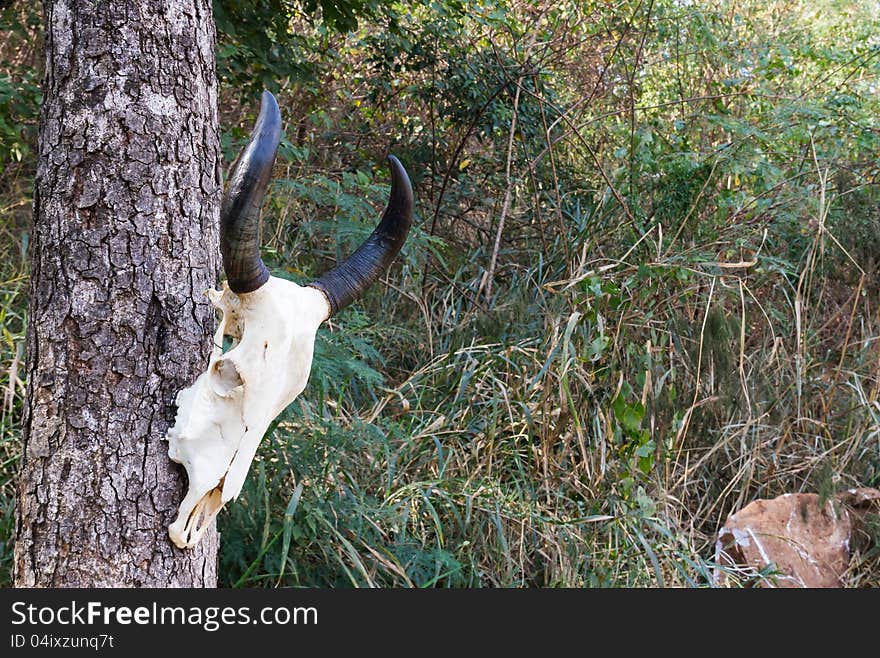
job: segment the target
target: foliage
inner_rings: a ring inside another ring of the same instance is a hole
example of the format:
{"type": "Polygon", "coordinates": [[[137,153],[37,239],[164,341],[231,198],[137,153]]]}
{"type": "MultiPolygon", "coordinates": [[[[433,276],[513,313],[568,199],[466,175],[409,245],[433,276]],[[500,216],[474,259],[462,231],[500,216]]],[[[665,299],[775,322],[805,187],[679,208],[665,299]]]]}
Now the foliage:
{"type": "MultiPolygon", "coordinates": [[[[216,0],[224,154],[231,161],[252,124],[259,87],[276,90],[286,122],[275,183],[265,209],[264,256],[276,275],[307,281],[351,251],[371,230],[388,190],[384,155],[395,152],[411,172],[417,196],[417,227],[387,279],[320,332],[309,387],[269,430],[240,499],[221,514],[221,580],[226,586],[713,586],[715,531],[727,515],[755,499],[795,491],[833,492],[852,486],[880,486],[878,345],[880,116],[880,6],[873,2],[642,2],[317,2],[216,0]]],[[[20,260],[0,277],[0,389],[11,391],[0,428],[3,445],[0,567],[8,566],[13,471],[20,422],[25,273],[20,260]]],[[[0,84],[16,84],[15,106],[0,104],[0,162],[15,161],[13,143],[19,144],[18,185],[1,188],[0,208],[19,201],[33,174],[33,129],[6,131],[36,117],[31,63],[8,55],[30,37],[21,20],[5,49],[0,84]]],[[[846,578],[850,587],[880,585],[875,517],[869,516],[846,578]]],[[[26,243],[19,214],[2,219],[4,253],[18,254],[26,243]]]]}
{"type": "MultiPolygon", "coordinates": [[[[35,71],[22,65],[28,56],[28,52],[14,51],[8,48],[0,48],[0,168],[10,162],[19,163],[23,160],[33,158],[31,147],[36,137],[35,126],[40,97],[39,82],[35,71]]],[[[0,33],[13,32],[20,34],[31,34],[38,26],[35,10],[16,11],[13,7],[0,10],[0,33]]]]}
{"type": "Polygon", "coordinates": [[[213,4],[215,23],[220,39],[217,55],[220,77],[230,86],[252,90],[264,87],[274,91],[288,79],[299,82],[318,84],[320,65],[316,58],[330,55],[322,50],[333,34],[356,29],[359,21],[365,19],[382,20],[388,30],[395,30],[398,17],[397,6],[375,0],[215,0],[213,4]]]}
{"type": "Polygon", "coordinates": [[[12,6],[0,8],[0,33],[12,35],[9,39],[0,39],[0,302],[0,586],[11,585],[12,551],[14,535],[14,479],[20,451],[20,431],[25,379],[24,355],[26,323],[27,258],[29,215],[35,164],[36,121],[40,96],[35,61],[39,53],[38,45],[39,15],[35,6],[15,2],[12,6]]]}

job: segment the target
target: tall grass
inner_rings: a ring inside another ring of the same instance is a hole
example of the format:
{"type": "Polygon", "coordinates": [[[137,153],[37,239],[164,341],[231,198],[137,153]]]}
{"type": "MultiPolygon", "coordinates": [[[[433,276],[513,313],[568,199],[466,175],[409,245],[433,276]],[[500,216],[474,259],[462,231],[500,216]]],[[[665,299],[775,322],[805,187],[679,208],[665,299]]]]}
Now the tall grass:
{"type": "Polygon", "coordinates": [[[28,278],[27,253],[33,179],[35,168],[34,152],[39,94],[36,65],[39,52],[38,23],[34,11],[16,7],[0,9],[0,32],[10,30],[10,38],[0,38],[0,586],[11,585],[12,553],[14,534],[14,479],[20,451],[21,416],[26,374],[24,364],[28,278]]]}

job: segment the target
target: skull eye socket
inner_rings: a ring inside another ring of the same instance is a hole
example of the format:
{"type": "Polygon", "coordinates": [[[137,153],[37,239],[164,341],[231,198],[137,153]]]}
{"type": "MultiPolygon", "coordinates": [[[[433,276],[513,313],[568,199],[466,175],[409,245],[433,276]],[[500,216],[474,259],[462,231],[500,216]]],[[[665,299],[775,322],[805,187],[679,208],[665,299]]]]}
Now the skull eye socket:
{"type": "Polygon", "coordinates": [[[229,359],[219,358],[214,364],[212,368],[212,382],[215,393],[223,397],[228,397],[237,389],[243,387],[243,380],[234,362],[229,359]]]}
{"type": "Polygon", "coordinates": [[[226,333],[223,337],[222,350],[222,354],[225,354],[231,350],[238,345],[239,341],[237,338],[226,333]]]}

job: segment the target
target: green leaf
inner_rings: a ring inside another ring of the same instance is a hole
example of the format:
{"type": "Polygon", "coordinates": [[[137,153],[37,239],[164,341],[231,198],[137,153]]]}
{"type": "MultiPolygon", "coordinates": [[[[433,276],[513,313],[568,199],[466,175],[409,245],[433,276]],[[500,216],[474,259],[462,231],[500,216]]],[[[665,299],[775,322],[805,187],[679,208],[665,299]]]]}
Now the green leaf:
{"type": "Polygon", "coordinates": [[[282,542],[281,561],[278,579],[280,581],[284,574],[290,547],[291,537],[295,527],[293,520],[294,515],[300,500],[303,489],[303,483],[301,482],[296,486],[285,511],[282,542]]]}

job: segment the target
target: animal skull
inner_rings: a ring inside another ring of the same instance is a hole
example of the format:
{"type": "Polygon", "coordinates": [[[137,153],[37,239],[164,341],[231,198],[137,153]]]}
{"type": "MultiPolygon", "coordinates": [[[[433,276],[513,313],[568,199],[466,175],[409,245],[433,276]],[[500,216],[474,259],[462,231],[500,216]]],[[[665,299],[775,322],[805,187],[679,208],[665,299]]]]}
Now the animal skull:
{"type": "Polygon", "coordinates": [[[179,547],[191,547],[199,540],[206,527],[226,502],[238,495],[260,441],[272,420],[305,389],[311,367],[315,337],[318,327],[330,315],[329,303],[320,291],[271,276],[265,284],[254,292],[238,295],[225,284],[222,292],[207,291],[211,302],[222,313],[207,371],[201,374],[193,385],[179,392],[177,399],[178,411],[175,425],[168,432],[170,459],[185,466],[189,479],[189,488],[176,520],[169,528],[170,537],[179,547]],[[234,347],[224,354],[221,349],[226,336],[232,338],[234,347]]]}
{"type": "Polygon", "coordinates": [[[210,290],[206,293],[215,307],[222,313],[207,370],[191,386],[180,391],[176,398],[178,409],[174,426],[168,431],[169,457],[185,467],[189,481],[189,489],[169,530],[170,539],[180,548],[193,548],[224,504],[238,496],[262,436],[274,418],[304,390],[310,373],[316,331],[325,320],[351,302],[386,269],[402,246],[412,221],[412,190],[406,172],[394,156],[389,157],[392,169],[391,198],[380,223],[371,236],[347,260],[306,287],[269,275],[259,256],[259,210],[272,169],[280,136],[280,112],[273,96],[264,91],[261,112],[250,140],[233,168],[221,212],[221,248],[227,279],[221,291],[210,290]],[[232,338],[232,348],[223,353],[224,338],[232,338]]]}

